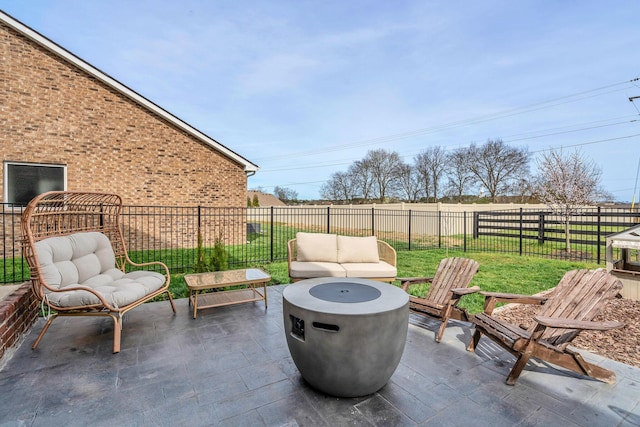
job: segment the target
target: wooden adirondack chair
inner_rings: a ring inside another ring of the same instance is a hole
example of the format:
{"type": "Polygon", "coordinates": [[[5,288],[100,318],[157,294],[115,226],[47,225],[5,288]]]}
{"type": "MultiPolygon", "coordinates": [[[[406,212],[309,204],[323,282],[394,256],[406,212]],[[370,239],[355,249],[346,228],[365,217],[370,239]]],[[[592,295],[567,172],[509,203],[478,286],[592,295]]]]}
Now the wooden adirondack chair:
{"type": "Polygon", "coordinates": [[[514,385],[531,356],[607,383],[615,383],[616,379],[614,372],[585,361],[579,353],[567,347],[581,330],[606,330],[623,327],[622,323],[613,321],[601,322],[592,321],[607,300],[616,296],[623,286],[620,280],[609,274],[603,269],[596,270],[574,270],[566,273],[555,289],[548,298],[484,292],[485,298],[485,312],[475,315],[472,320],[475,325],[475,333],[467,348],[470,351],[474,351],[482,335],[485,335],[518,358],[506,380],[507,384],[514,385]],[[533,317],[534,323],[526,330],[492,316],[492,312],[497,302],[544,304],[537,315],[533,317]]]}
{"type": "Polygon", "coordinates": [[[445,258],[440,263],[434,277],[399,278],[403,289],[408,293],[411,286],[418,284],[431,283],[425,297],[410,296],[409,306],[411,311],[441,319],[442,324],[435,338],[436,342],[440,342],[446,328],[449,319],[469,321],[469,317],[466,311],[458,306],[461,297],[465,295],[479,291],[479,287],[468,287],[479,267],[476,261],[464,258],[445,258]]]}

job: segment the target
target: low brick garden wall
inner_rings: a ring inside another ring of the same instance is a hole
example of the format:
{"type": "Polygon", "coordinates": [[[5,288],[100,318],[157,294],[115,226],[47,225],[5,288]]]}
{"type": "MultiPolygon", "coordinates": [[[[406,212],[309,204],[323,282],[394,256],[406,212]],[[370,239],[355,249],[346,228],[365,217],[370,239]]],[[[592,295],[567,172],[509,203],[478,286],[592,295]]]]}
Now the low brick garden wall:
{"type": "Polygon", "coordinates": [[[0,370],[6,361],[21,342],[22,337],[27,333],[38,317],[37,302],[31,290],[30,282],[25,282],[16,289],[0,301],[0,370]]]}

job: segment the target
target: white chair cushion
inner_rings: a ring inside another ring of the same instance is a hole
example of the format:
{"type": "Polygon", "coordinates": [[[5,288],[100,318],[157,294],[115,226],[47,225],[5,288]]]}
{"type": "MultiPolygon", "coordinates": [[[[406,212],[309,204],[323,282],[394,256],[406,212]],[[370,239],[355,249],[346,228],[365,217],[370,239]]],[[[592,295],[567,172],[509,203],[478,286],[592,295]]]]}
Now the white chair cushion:
{"type": "Polygon", "coordinates": [[[375,236],[363,237],[339,236],[337,237],[338,251],[338,263],[377,263],[380,261],[378,252],[377,239],[375,236]]]}
{"type": "MultiPolygon", "coordinates": [[[[89,287],[102,295],[110,303],[118,307],[126,306],[161,288],[165,282],[165,275],[156,272],[146,271],[134,271],[126,274],[115,266],[115,256],[109,240],[104,234],[97,232],[86,232],[68,236],[47,238],[36,243],[35,248],[42,270],[44,279],[49,286],[62,290],[66,288],[80,285],[89,287]]],[[[101,304],[96,295],[81,289],[67,292],[48,292],[48,298],[51,303],[60,307],[71,307],[101,304]]]]}
{"type": "Polygon", "coordinates": [[[310,233],[298,232],[296,235],[296,249],[297,253],[296,260],[299,261],[322,262],[338,262],[338,253],[337,236],[334,234],[310,233]]]}

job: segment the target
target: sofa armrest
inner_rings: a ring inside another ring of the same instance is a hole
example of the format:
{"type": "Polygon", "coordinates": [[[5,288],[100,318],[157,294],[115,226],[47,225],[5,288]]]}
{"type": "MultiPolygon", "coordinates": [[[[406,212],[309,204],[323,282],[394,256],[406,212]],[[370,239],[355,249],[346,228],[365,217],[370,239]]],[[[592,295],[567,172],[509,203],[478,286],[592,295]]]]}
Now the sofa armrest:
{"type": "Polygon", "coordinates": [[[287,244],[287,259],[289,264],[293,261],[297,261],[296,238],[289,240],[287,244]]]}
{"type": "Polygon", "coordinates": [[[396,251],[387,243],[383,241],[378,240],[377,243],[378,247],[378,251],[380,260],[385,262],[389,264],[395,268],[397,263],[396,251]]]}

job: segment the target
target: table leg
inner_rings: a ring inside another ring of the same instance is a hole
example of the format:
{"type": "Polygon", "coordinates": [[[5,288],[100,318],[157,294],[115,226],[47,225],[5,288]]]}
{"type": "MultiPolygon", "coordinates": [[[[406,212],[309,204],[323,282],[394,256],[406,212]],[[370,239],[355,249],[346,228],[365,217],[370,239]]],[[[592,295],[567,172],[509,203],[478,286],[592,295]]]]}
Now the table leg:
{"type": "Polygon", "coordinates": [[[268,306],[267,295],[267,283],[265,282],[263,284],[264,300],[265,306],[265,310],[268,306]]]}
{"type": "Polygon", "coordinates": [[[198,291],[193,291],[193,319],[196,319],[197,313],[197,303],[198,291]]]}

